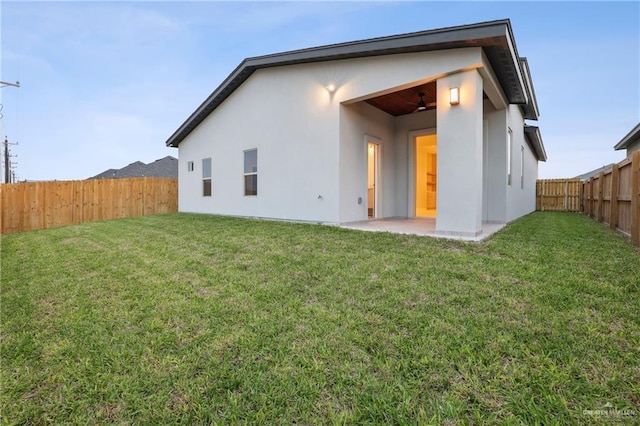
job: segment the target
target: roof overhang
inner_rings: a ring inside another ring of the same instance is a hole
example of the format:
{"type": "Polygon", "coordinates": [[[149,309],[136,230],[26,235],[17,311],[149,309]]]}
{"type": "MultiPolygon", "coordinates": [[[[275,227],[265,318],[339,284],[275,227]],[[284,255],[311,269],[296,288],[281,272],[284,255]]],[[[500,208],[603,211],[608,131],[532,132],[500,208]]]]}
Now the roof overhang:
{"type": "Polygon", "coordinates": [[[536,157],[538,161],[546,162],[547,156],[542,140],[540,131],[538,127],[536,126],[525,125],[524,130],[525,136],[536,157]]]}
{"type": "Polygon", "coordinates": [[[521,57],[519,59],[524,81],[524,84],[527,95],[528,100],[526,104],[520,105],[523,112],[525,119],[538,120],[539,116],[539,111],[529,67],[528,62],[526,57],[521,57]]]}
{"type": "Polygon", "coordinates": [[[617,143],[614,147],[615,150],[619,150],[626,149],[630,146],[636,142],[640,140],[640,122],[634,128],[617,143]]]}
{"type": "Polygon", "coordinates": [[[167,146],[175,147],[247,79],[258,69],[289,65],[396,54],[434,51],[439,50],[481,46],[510,104],[526,105],[528,101],[527,91],[519,58],[516,48],[510,21],[506,19],[468,25],[444,28],[412,33],[323,46],[245,59],[205,100],[173,134],[166,142],[167,146]]]}

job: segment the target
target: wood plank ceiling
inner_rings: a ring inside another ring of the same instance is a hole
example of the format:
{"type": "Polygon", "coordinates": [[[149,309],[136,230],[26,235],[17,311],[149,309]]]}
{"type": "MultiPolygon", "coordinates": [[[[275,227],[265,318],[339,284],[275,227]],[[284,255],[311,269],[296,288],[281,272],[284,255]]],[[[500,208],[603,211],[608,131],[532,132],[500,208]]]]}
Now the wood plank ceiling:
{"type": "MultiPolygon", "coordinates": [[[[394,116],[399,116],[418,112],[417,108],[420,101],[420,93],[426,94],[423,98],[426,105],[426,110],[436,109],[436,81],[428,83],[406,89],[369,99],[365,100],[365,102],[394,116]]],[[[483,99],[488,99],[487,95],[483,91],[483,99]]]]}
{"type": "Polygon", "coordinates": [[[428,83],[380,96],[366,100],[366,102],[375,107],[384,111],[393,116],[400,116],[417,112],[418,104],[420,101],[419,93],[425,93],[424,100],[428,110],[436,108],[436,81],[428,83]]]}

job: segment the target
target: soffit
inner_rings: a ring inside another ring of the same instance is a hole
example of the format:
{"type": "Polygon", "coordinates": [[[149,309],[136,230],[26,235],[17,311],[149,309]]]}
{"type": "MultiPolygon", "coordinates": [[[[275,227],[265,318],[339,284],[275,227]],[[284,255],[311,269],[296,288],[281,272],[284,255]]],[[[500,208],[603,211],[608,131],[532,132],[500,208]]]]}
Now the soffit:
{"type": "Polygon", "coordinates": [[[529,144],[533,150],[538,160],[541,161],[546,162],[547,156],[541,136],[538,126],[533,126],[525,125],[524,130],[525,135],[527,140],[529,144]]]}

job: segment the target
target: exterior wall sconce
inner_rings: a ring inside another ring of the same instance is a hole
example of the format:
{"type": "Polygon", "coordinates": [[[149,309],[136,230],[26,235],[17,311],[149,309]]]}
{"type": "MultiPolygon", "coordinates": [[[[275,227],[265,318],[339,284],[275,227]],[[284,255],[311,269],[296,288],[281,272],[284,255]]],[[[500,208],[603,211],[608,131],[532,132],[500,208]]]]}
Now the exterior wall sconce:
{"type": "Polygon", "coordinates": [[[330,83],[326,86],[326,90],[331,93],[334,93],[336,91],[336,87],[335,84],[331,83],[330,83]]]}
{"type": "Polygon", "coordinates": [[[457,87],[454,87],[450,88],[450,105],[458,105],[460,101],[459,96],[459,88],[457,87]]]}

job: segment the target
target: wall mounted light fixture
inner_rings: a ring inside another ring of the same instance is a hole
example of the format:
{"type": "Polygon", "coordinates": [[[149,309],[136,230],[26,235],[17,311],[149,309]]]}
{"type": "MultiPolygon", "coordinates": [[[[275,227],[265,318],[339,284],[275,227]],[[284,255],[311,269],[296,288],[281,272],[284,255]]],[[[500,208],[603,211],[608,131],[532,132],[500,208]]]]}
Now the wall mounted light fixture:
{"type": "Polygon", "coordinates": [[[333,83],[329,83],[326,87],[327,91],[329,91],[331,93],[335,92],[336,88],[335,84],[333,83]]]}
{"type": "Polygon", "coordinates": [[[457,87],[454,87],[450,88],[450,105],[458,105],[460,101],[459,96],[459,88],[457,87]]]}

